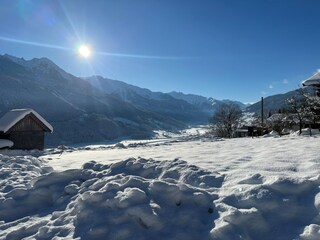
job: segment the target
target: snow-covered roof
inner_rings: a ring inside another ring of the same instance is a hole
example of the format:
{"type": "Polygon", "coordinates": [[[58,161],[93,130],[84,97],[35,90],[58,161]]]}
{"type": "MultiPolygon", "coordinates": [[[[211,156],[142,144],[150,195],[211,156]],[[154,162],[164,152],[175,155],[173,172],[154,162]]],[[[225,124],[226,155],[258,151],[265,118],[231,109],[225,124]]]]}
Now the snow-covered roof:
{"type": "MultiPolygon", "coordinates": [[[[297,114],[292,113],[290,114],[280,113],[276,113],[274,114],[273,114],[269,117],[267,119],[268,122],[277,122],[275,121],[282,122],[280,121],[284,122],[299,123],[299,119],[297,115],[297,114]]],[[[309,119],[305,119],[305,121],[310,121],[309,119]]]]}
{"type": "Polygon", "coordinates": [[[320,72],[318,72],[309,78],[303,81],[302,84],[304,86],[315,86],[320,87],[320,72]]]}
{"type": "Polygon", "coordinates": [[[32,109],[13,109],[5,114],[1,119],[0,117],[0,131],[4,132],[5,133],[6,132],[13,127],[13,126],[27,115],[31,113],[48,128],[50,132],[53,132],[53,128],[42,116],[32,109]]]}
{"type": "Polygon", "coordinates": [[[6,139],[0,139],[0,150],[2,148],[11,147],[15,144],[11,141],[6,139]]]}
{"type": "Polygon", "coordinates": [[[276,113],[272,114],[269,118],[268,116],[267,121],[271,122],[278,121],[283,121],[286,117],[287,115],[283,113],[276,113]]]}

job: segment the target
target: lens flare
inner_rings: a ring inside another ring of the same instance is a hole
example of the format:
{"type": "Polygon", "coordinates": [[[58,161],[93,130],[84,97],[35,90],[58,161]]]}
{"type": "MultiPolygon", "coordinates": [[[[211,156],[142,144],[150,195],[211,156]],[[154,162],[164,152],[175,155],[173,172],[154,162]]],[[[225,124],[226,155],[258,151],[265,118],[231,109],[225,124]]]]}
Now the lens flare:
{"type": "Polygon", "coordinates": [[[78,52],[79,56],[86,58],[90,57],[92,54],[97,55],[99,55],[111,57],[132,58],[142,59],[165,60],[193,60],[200,59],[200,57],[192,57],[166,56],[148,55],[134,54],[116,53],[112,52],[96,51],[92,51],[92,50],[89,46],[84,44],[79,46],[78,48],[71,48],[58,45],[54,45],[45,43],[37,42],[11,38],[0,36],[0,41],[2,41],[20,44],[41,47],[67,51],[78,52]]]}
{"type": "Polygon", "coordinates": [[[91,53],[91,50],[89,46],[87,45],[83,45],[85,44],[81,45],[78,49],[78,52],[81,57],[86,58],[90,57],[91,53]]]}

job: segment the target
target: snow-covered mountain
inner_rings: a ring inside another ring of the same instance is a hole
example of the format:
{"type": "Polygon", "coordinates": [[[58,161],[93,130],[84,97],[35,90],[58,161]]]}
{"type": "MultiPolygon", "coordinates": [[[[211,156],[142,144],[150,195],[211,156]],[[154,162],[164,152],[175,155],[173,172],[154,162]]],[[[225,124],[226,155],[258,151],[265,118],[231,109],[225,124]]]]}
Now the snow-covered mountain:
{"type": "Polygon", "coordinates": [[[150,136],[153,129],[174,129],[186,126],[183,122],[170,117],[161,115],[135,106],[116,97],[101,91],[82,79],[67,73],[47,58],[35,59],[28,61],[7,55],[0,56],[0,114],[1,116],[11,109],[16,108],[33,108],[49,121],[54,126],[54,133],[48,136],[47,141],[50,145],[68,143],[101,141],[126,136],[137,138],[150,136]]]}
{"type": "Polygon", "coordinates": [[[211,97],[208,98],[203,96],[192,94],[185,94],[181,92],[176,92],[175,91],[168,93],[168,94],[177,99],[180,99],[185,101],[195,106],[199,109],[205,112],[211,116],[215,110],[219,108],[222,104],[227,103],[234,103],[238,105],[241,109],[243,109],[247,106],[245,104],[238,101],[228,100],[218,100],[211,97]]]}
{"type": "Polygon", "coordinates": [[[148,99],[161,100],[163,97],[163,93],[159,92],[153,92],[150,90],[145,88],[141,88],[118,80],[114,80],[106,78],[104,78],[101,76],[91,76],[93,77],[82,78],[87,81],[91,84],[99,89],[100,89],[109,94],[117,95],[118,96],[122,99],[126,101],[131,97],[126,95],[131,93],[129,92],[134,92],[139,95],[148,99]]]}
{"type": "Polygon", "coordinates": [[[175,98],[168,94],[160,92],[153,92],[148,89],[142,88],[125,83],[125,82],[104,78],[100,76],[92,76],[94,77],[83,78],[93,86],[104,92],[120,99],[131,104],[140,109],[145,109],[154,112],[163,116],[168,116],[183,122],[187,124],[202,124],[207,123],[209,118],[212,113],[208,114],[192,104],[191,104],[184,100],[175,98]]]}
{"type": "Polygon", "coordinates": [[[160,114],[166,115],[185,122],[192,123],[207,123],[208,119],[211,117],[215,110],[219,108],[222,104],[231,102],[239,105],[242,110],[247,106],[239,101],[225,100],[219,100],[198,95],[192,94],[187,94],[180,92],[175,92],[175,91],[167,93],[158,92],[154,92],[148,89],[131,85],[121,81],[104,78],[100,76],[91,76],[93,77],[83,78],[95,87],[107,93],[117,97],[138,107],[154,111],[160,114]]]}
{"type": "MultiPolygon", "coordinates": [[[[152,136],[152,130],[158,129],[173,130],[194,124],[206,124],[216,108],[228,100],[217,100],[196,95],[173,92],[169,93],[155,92],[119,81],[96,76],[85,78],[79,78],[68,73],[47,58],[36,58],[29,60],[7,55],[0,56],[0,117],[13,108],[33,108],[46,118],[54,127],[54,133],[47,137],[49,145],[60,144],[67,144],[81,142],[94,142],[118,138],[123,136],[138,138],[152,136]]],[[[235,102],[242,107],[243,103],[235,102]]]]}

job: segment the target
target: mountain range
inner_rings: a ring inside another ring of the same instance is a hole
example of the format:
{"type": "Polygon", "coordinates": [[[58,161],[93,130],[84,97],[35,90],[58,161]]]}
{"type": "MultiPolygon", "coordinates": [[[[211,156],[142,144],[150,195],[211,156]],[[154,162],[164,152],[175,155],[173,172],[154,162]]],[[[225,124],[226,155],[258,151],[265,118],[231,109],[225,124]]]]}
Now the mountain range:
{"type": "MultiPolygon", "coordinates": [[[[62,144],[97,142],[119,138],[143,138],[150,137],[155,129],[174,130],[183,128],[189,125],[200,124],[206,124],[217,107],[228,100],[221,101],[196,95],[173,92],[167,93],[157,92],[131,85],[121,81],[113,80],[97,76],[82,78],[71,75],[47,58],[35,58],[30,61],[5,54],[0,57],[0,117],[13,108],[31,108],[37,111],[53,125],[55,131],[46,138],[47,146],[62,144]]],[[[244,109],[244,103],[234,102],[244,109]]]]}
{"type": "Polygon", "coordinates": [[[189,124],[203,124],[208,122],[208,120],[212,115],[215,110],[223,104],[229,102],[233,102],[240,106],[241,109],[245,109],[246,105],[240,102],[228,100],[218,100],[197,95],[191,94],[186,94],[179,92],[172,92],[166,93],[149,91],[150,89],[142,88],[125,83],[125,82],[104,78],[100,76],[92,76],[94,77],[83,78],[93,86],[102,91],[124,101],[132,104],[138,108],[145,109],[162,115],[171,117],[182,122],[189,124]]]}
{"type": "MultiPolygon", "coordinates": [[[[232,103],[236,104],[245,111],[260,115],[261,107],[261,102],[249,105],[236,101],[215,99],[193,94],[187,94],[173,91],[168,93],[156,92],[119,81],[97,76],[81,78],[68,73],[47,58],[37,58],[27,60],[6,54],[0,57],[0,117],[10,110],[18,108],[33,108],[53,125],[55,131],[46,137],[46,146],[54,146],[62,144],[68,144],[98,142],[123,138],[147,138],[152,136],[154,130],[168,130],[175,131],[191,125],[202,124],[207,124],[214,111],[226,103],[232,103]]],[[[265,115],[276,112],[280,109],[287,107],[286,99],[299,95],[298,89],[287,93],[266,97],[264,101],[265,115]]]]}

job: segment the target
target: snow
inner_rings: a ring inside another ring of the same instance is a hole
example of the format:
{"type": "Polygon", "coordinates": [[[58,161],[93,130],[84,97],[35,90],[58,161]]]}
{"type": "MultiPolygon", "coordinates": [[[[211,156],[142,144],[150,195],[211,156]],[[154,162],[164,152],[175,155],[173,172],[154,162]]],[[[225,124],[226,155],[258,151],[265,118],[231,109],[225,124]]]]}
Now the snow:
{"type": "Polygon", "coordinates": [[[3,148],[9,148],[13,146],[15,144],[11,141],[6,139],[0,139],[0,149],[3,148]]]}
{"type": "Polygon", "coordinates": [[[305,80],[302,84],[304,86],[319,86],[320,84],[320,79],[307,79],[309,80],[305,80]]]}
{"type": "Polygon", "coordinates": [[[259,120],[258,119],[255,113],[251,112],[243,112],[242,116],[240,121],[242,125],[246,126],[250,126],[259,125],[257,124],[259,120]]]}
{"type": "Polygon", "coordinates": [[[166,134],[167,138],[158,138],[151,141],[124,141],[120,144],[79,147],[62,147],[55,149],[48,149],[43,152],[16,152],[0,151],[0,227],[0,239],[222,239],[305,239],[320,239],[320,180],[319,135],[309,136],[288,135],[281,137],[225,139],[205,138],[200,131],[189,130],[182,134],[166,134]]]}
{"type": "Polygon", "coordinates": [[[302,82],[302,85],[305,86],[320,86],[320,72],[315,73],[314,75],[307,79],[302,82]]]}
{"type": "Polygon", "coordinates": [[[5,133],[6,132],[18,122],[22,119],[27,115],[31,113],[35,115],[50,131],[51,132],[53,132],[53,127],[42,117],[35,111],[31,109],[13,109],[5,114],[1,119],[0,117],[0,131],[4,132],[5,133]]]}

